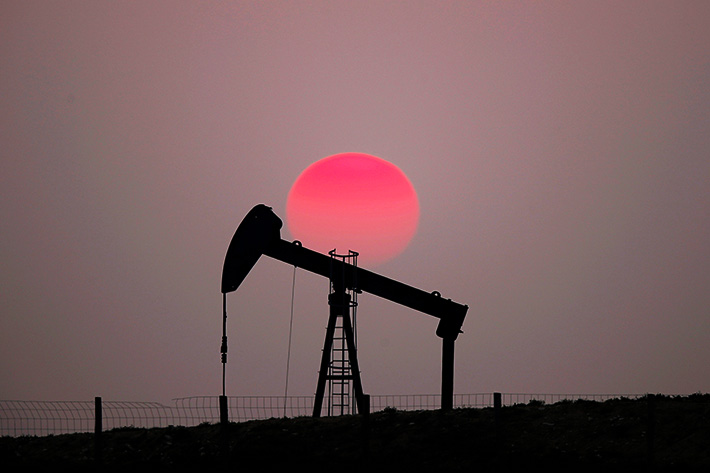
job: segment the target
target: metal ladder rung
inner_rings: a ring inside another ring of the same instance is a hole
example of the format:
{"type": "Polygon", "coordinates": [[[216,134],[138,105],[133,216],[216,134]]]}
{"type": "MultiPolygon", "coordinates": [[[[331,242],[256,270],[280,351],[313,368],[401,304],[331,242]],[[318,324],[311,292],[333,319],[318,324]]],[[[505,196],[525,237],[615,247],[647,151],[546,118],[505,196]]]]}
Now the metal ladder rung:
{"type": "MultiPolygon", "coordinates": [[[[332,321],[334,330],[330,336],[330,350],[327,370],[320,373],[320,379],[326,380],[328,384],[329,400],[328,407],[329,413],[342,415],[354,412],[353,398],[352,396],[353,386],[359,379],[359,372],[354,372],[349,355],[358,348],[349,346],[346,334],[346,327],[350,322],[350,330],[355,331],[354,309],[357,305],[355,293],[344,294],[341,300],[332,291],[329,297],[329,304],[335,312],[331,312],[331,316],[337,318],[332,321]],[[349,320],[351,312],[354,320],[349,320]],[[348,317],[347,323],[344,317],[348,317]]],[[[349,261],[353,267],[357,267],[357,253],[349,251],[347,255],[337,255],[334,250],[330,253],[332,260],[349,261]]],[[[333,274],[331,276],[331,290],[336,291],[333,274]]],[[[351,266],[342,266],[343,270],[351,266]]]]}

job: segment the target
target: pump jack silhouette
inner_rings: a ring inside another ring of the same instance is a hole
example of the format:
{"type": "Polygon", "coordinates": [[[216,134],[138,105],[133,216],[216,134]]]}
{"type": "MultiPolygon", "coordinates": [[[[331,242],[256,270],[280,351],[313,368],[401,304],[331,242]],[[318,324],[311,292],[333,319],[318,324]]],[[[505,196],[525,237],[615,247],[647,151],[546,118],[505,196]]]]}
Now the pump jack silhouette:
{"type": "MultiPolygon", "coordinates": [[[[306,248],[297,241],[288,242],[280,238],[281,220],[267,205],[257,204],[245,217],[237,229],[229,245],[224,262],[221,286],[223,297],[223,332],[221,349],[223,369],[223,394],[220,400],[223,422],[226,418],[226,402],[224,378],[227,350],[226,319],[226,294],[237,289],[260,257],[264,255],[331,279],[333,290],[329,297],[330,315],[314,404],[313,417],[320,417],[333,333],[334,317],[346,315],[341,304],[330,302],[348,297],[346,290],[369,293],[440,319],[435,334],[442,339],[441,409],[446,410],[453,409],[454,361],[455,340],[460,332],[468,307],[443,298],[437,291],[429,293],[405,284],[306,248]]],[[[357,408],[360,413],[367,414],[369,410],[369,398],[363,391],[349,317],[344,317],[344,325],[352,371],[357,408]]]]}

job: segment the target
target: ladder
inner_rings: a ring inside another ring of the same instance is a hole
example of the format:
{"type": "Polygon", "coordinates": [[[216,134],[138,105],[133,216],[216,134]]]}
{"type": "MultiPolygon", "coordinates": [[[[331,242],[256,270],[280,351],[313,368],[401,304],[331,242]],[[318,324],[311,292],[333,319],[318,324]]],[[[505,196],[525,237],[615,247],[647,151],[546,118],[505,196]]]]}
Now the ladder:
{"type": "MultiPolygon", "coordinates": [[[[354,409],[352,395],[352,385],[351,381],[353,380],[352,369],[348,353],[348,343],[345,331],[343,325],[345,315],[339,315],[336,320],[331,356],[327,378],[329,383],[328,387],[329,393],[329,398],[328,415],[345,415],[354,413],[354,409]]],[[[349,294],[351,298],[349,301],[343,301],[344,309],[350,312],[355,338],[355,350],[356,348],[356,331],[355,320],[356,306],[357,302],[352,299],[353,295],[349,294]]]]}
{"type": "Polygon", "coordinates": [[[358,253],[351,250],[347,255],[338,255],[334,250],[329,253],[332,261],[338,259],[347,264],[331,265],[330,292],[328,297],[330,312],[323,351],[314,407],[314,416],[320,416],[326,383],[328,390],[327,415],[344,415],[358,413],[369,413],[369,397],[362,392],[362,386],[357,358],[356,335],[356,314],[358,289],[345,289],[342,283],[345,279],[344,274],[333,274],[333,266],[340,267],[344,271],[356,271],[358,253]]]}

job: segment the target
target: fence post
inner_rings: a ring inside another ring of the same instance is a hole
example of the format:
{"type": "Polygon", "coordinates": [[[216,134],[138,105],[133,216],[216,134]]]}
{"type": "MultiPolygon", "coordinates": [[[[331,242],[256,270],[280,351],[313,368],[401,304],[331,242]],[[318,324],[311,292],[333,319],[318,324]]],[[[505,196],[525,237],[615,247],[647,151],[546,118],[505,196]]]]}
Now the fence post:
{"type": "Polygon", "coordinates": [[[226,426],[228,423],[228,408],[227,397],[224,395],[219,395],[219,400],[220,422],[222,426],[226,426]]]}
{"type": "Polygon", "coordinates": [[[499,462],[502,458],[503,432],[501,416],[502,418],[502,396],[500,392],[494,392],[493,394],[494,406],[494,417],[493,421],[494,425],[493,427],[494,433],[494,443],[495,461],[494,465],[498,468],[500,468],[499,462]]]}
{"type": "Polygon", "coordinates": [[[370,417],[370,394],[363,394],[363,412],[359,413],[362,415],[362,444],[363,460],[366,467],[367,463],[369,460],[370,428],[369,415],[370,417]]]}
{"type": "Polygon", "coordinates": [[[95,426],[94,430],[95,436],[94,435],[95,461],[101,464],[102,456],[102,398],[97,396],[95,399],[95,426]]]}
{"type": "Polygon", "coordinates": [[[95,397],[95,427],[94,431],[97,436],[101,434],[102,430],[102,397],[95,397]]]}
{"type": "Polygon", "coordinates": [[[656,411],[656,399],[654,395],[648,394],[646,399],[647,409],[646,429],[647,449],[647,459],[649,466],[653,467],[654,465],[655,448],[654,441],[655,443],[656,411]]]}
{"type": "Polygon", "coordinates": [[[500,417],[500,413],[502,406],[502,396],[500,392],[495,392],[493,393],[494,397],[494,412],[495,420],[498,421],[500,417]]]}

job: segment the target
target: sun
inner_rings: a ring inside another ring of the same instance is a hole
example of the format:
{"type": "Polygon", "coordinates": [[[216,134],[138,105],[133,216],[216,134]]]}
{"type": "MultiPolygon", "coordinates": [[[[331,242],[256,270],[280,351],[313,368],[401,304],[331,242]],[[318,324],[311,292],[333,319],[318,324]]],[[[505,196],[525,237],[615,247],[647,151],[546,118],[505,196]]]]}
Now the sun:
{"type": "Polygon", "coordinates": [[[405,249],[415,234],[419,218],[419,203],[415,189],[405,174],[395,165],[381,158],[367,154],[351,152],[329,156],[310,165],[297,178],[288,195],[286,213],[288,228],[293,237],[307,247],[325,254],[333,249],[340,254],[347,254],[349,249],[359,253],[358,261],[360,265],[376,265],[392,259],[405,249]]]}

